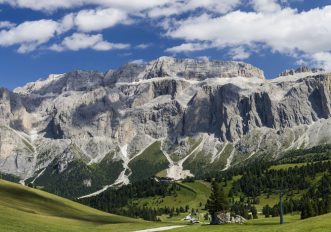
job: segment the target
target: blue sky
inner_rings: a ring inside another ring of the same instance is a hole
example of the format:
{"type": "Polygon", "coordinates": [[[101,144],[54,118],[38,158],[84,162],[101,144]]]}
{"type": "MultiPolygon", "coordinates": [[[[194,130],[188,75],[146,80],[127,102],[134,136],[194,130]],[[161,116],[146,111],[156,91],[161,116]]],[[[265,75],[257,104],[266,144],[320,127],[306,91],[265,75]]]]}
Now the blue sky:
{"type": "Polygon", "coordinates": [[[212,59],[245,61],[263,69],[268,78],[274,77],[284,69],[297,67],[303,64],[331,69],[331,0],[172,0],[0,0],[0,85],[11,89],[41,78],[45,78],[52,73],[62,73],[77,69],[107,71],[129,62],[142,62],[151,60],[164,55],[180,57],[202,57],[212,59]]]}

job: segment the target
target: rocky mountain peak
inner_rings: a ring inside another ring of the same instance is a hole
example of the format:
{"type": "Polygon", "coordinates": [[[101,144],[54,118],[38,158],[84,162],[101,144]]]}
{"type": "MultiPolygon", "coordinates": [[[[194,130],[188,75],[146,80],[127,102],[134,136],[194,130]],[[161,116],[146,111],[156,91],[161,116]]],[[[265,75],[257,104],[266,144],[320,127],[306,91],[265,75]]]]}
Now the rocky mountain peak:
{"type": "Polygon", "coordinates": [[[251,65],[242,62],[222,61],[203,59],[180,59],[172,57],[163,56],[155,60],[142,64],[131,63],[124,66],[115,71],[110,72],[106,75],[106,79],[115,82],[135,82],[150,79],[164,77],[174,77],[183,78],[187,80],[192,80],[201,81],[212,78],[229,78],[241,76],[249,78],[256,77],[260,79],[265,79],[263,71],[251,65]]]}
{"type": "Polygon", "coordinates": [[[250,78],[252,77],[256,77],[260,79],[264,79],[264,75],[263,71],[251,65],[242,62],[226,61],[222,61],[203,59],[179,59],[171,57],[167,57],[163,56],[156,60],[150,62],[146,67],[144,71],[143,79],[149,79],[157,77],[165,77],[170,76],[183,78],[188,79],[201,81],[210,78],[228,78],[241,76],[250,78]]]}
{"type": "Polygon", "coordinates": [[[96,86],[101,86],[104,76],[104,74],[99,72],[93,71],[87,71],[77,70],[63,74],[53,74],[49,75],[47,79],[39,79],[38,81],[29,83],[23,87],[16,88],[13,92],[26,95],[31,94],[46,95],[59,94],[66,91],[82,91],[87,90],[96,86]]]}
{"type": "Polygon", "coordinates": [[[271,160],[291,149],[316,146],[330,141],[331,121],[331,74],[323,73],[316,69],[309,69],[305,67],[292,71],[294,76],[265,80],[261,70],[251,65],[239,62],[216,61],[204,59],[180,59],[169,57],[160,57],[159,59],[146,63],[131,63],[106,73],[91,71],[76,71],[49,77],[16,89],[14,93],[0,88],[0,162],[2,166],[2,172],[18,176],[27,182],[31,181],[47,190],[53,190],[54,184],[50,179],[63,181],[67,178],[76,180],[77,176],[82,176],[72,190],[71,196],[78,197],[77,193],[88,194],[105,190],[107,186],[115,186],[151,177],[162,171],[172,178],[179,179],[198,174],[205,169],[223,170],[249,159],[267,155],[271,160]],[[89,186],[85,186],[86,181],[91,182],[89,186]]]}
{"type": "Polygon", "coordinates": [[[302,66],[296,69],[288,69],[279,74],[279,76],[292,76],[297,74],[306,73],[312,73],[312,74],[314,73],[325,72],[325,70],[320,68],[311,68],[307,66],[302,66]]]}
{"type": "Polygon", "coordinates": [[[164,56],[147,63],[129,63],[115,70],[109,70],[106,74],[94,71],[85,71],[79,70],[57,75],[53,74],[48,77],[15,89],[14,92],[27,95],[28,94],[48,95],[57,94],[67,91],[82,91],[104,85],[109,85],[120,82],[130,83],[154,78],[167,77],[176,77],[188,80],[202,81],[207,79],[216,78],[221,78],[244,77],[249,78],[256,77],[260,79],[265,79],[263,71],[249,64],[241,62],[225,61],[221,61],[202,59],[180,59],[164,56]]]}

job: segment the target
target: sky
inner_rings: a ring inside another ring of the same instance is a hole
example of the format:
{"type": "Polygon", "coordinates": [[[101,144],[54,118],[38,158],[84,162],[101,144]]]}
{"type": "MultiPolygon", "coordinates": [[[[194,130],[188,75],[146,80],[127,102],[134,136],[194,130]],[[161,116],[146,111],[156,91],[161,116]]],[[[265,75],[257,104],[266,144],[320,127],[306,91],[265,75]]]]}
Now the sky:
{"type": "Polygon", "coordinates": [[[11,89],[41,78],[46,78],[50,74],[58,74],[79,69],[105,72],[110,69],[115,69],[126,63],[135,62],[146,62],[162,56],[172,56],[180,58],[190,58],[244,61],[263,69],[267,78],[273,78],[286,69],[304,65],[323,68],[331,71],[331,0],[0,0],[0,86],[11,89]]]}

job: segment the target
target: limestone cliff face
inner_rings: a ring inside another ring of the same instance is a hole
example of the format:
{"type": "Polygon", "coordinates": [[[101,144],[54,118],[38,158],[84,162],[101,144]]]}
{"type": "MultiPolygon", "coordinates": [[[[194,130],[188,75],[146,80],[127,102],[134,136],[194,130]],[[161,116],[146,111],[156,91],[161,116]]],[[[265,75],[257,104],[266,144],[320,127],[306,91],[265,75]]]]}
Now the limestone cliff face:
{"type": "Polygon", "coordinates": [[[123,171],[118,176],[116,184],[127,183],[133,171],[130,165],[147,148],[156,142],[161,142],[160,151],[166,158],[169,165],[167,172],[168,176],[180,178],[186,175],[195,174],[195,170],[189,170],[195,159],[203,159],[211,167],[224,170],[234,164],[266,152],[272,157],[276,157],[286,150],[328,143],[331,137],[331,75],[321,70],[312,70],[305,68],[291,72],[284,72],[278,79],[266,80],[261,70],[245,63],[184,59],[162,57],[145,64],[129,64],[107,73],[77,71],[59,75],[52,75],[47,79],[28,84],[11,92],[4,89],[0,89],[0,171],[12,174],[35,181],[42,177],[44,171],[56,162],[56,173],[60,174],[70,167],[71,163],[78,160],[88,165],[102,163],[110,154],[113,161],[122,163],[123,171]]]}
{"type": "Polygon", "coordinates": [[[263,71],[249,64],[238,62],[217,61],[189,59],[178,59],[170,57],[160,57],[159,59],[145,64],[129,64],[124,66],[117,71],[109,72],[106,79],[111,83],[111,80],[119,82],[131,82],[145,80],[160,77],[179,77],[183,79],[201,81],[209,78],[236,77],[240,76],[249,78],[253,76],[264,80],[264,75],[263,71]]]}

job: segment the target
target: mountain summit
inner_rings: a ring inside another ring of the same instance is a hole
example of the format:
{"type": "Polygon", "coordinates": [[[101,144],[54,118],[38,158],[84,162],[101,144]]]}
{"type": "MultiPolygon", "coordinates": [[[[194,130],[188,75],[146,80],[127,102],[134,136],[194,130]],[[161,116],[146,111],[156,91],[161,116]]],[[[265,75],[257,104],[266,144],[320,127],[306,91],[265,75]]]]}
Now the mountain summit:
{"type": "Polygon", "coordinates": [[[30,83],[21,88],[18,88],[14,91],[21,94],[29,94],[36,93],[41,94],[58,93],[59,91],[82,90],[95,86],[108,85],[119,82],[126,83],[137,82],[157,78],[181,78],[186,80],[199,81],[216,78],[223,78],[244,77],[251,78],[256,77],[260,79],[265,79],[263,71],[251,65],[242,62],[226,61],[218,61],[203,59],[178,59],[171,57],[162,57],[147,63],[130,63],[121,67],[117,70],[112,70],[104,74],[98,72],[88,71],[75,71],[60,75],[51,75],[45,80],[40,80],[36,82],[30,83]]]}
{"type": "MultiPolygon", "coordinates": [[[[237,76],[248,77],[257,77],[261,79],[264,79],[263,71],[249,64],[238,62],[215,61],[204,59],[178,59],[171,57],[161,57],[158,59],[142,65],[140,65],[142,71],[137,73],[137,76],[133,75],[129,77],[129,82],[160,77],[176,77],[183,78],[187,80],[194,80],[201,81],[210,78],[239,77],[237,76]]],[[[130,65],[123,67],[127,70],[130,65]]],[[[133,65],[133,69],[137,69],[137,67],[133,65]]],[[[122,81],[124,79],[119,79],[122,81]]],[[[122,78],[126,78],[122,76],[122,78]]]]}
{"type": "Polygon", "coordinates": [[[76,71],[58,75],[52,75],[47,79],[28,84],[11,92],[4,89],[0,89],[0,155],[1,171],[18,176],[25,183],[31,182],[53,192],[72,197],[76,197],[99,193],[112,186],[126,184],[156,175],[164,175],[175,179],[179,179],[194,175],[201,175],[209,171],[227,169],[234,165],[261,156],[273,159],[292,149],[315,146],[330,141],[331,121],[331,75],[323,71],[303,70],[271,80],[266,80],[261,70],[245,63],[162,57],[148,63],[132,63],[106,73],[90,71],[76,71]]]}

